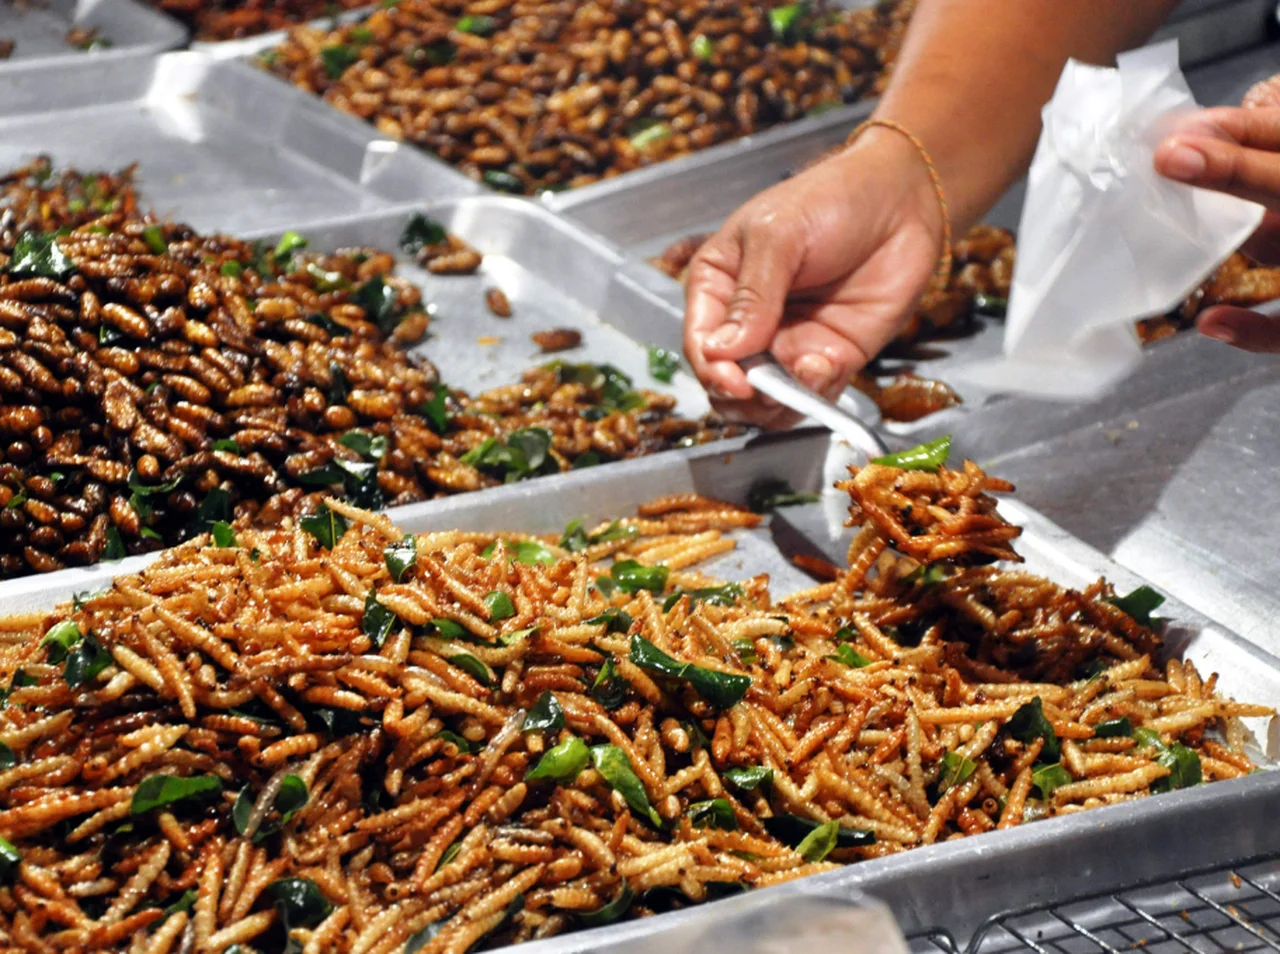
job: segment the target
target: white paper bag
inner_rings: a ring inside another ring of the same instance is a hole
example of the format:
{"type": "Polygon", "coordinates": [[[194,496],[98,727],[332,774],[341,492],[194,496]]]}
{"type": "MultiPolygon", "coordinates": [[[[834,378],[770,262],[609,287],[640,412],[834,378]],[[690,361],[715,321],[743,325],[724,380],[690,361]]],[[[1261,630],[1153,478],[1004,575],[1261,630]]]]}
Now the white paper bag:
{"type": "Polygon", "coordinates": [[[1170,312],[1261,224],[1262,206],[1166,179],[1153,169],[1153,152],[1178,120],[1193,110],[1196,104],[1179,69],[1176,40],[1121,55],[1116,70],[1068,61],[1052,99],[1043,109],[1043,131],[1031,168],[1021,224],[1002,358],[974,364],[957,375],[984,387],[1065,400],[1093,397],[1132,370],[1141,357],[1134,321],[1170,312]]]}

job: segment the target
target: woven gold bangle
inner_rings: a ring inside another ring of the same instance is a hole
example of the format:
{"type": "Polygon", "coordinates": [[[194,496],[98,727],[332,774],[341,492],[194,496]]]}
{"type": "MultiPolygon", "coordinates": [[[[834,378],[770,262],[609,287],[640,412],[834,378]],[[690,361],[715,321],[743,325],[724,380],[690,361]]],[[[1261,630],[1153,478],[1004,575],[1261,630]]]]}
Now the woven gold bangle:
{"type": "Polygon", "coordinates": [[[902,125],[890,119],[872,118],[859,125],[847,139],[846,147],[851,146],[868,128],[881,127],[898,133],[908,140],[920,156],[927,170],[940,207],[942,218],[942,240],[943,246],[938,266],[931,284],[931,292],[942,293],[950,282],[953,261],[951,220],[948,205],[940,176],[927,150],[919,138],[902,125]]]}

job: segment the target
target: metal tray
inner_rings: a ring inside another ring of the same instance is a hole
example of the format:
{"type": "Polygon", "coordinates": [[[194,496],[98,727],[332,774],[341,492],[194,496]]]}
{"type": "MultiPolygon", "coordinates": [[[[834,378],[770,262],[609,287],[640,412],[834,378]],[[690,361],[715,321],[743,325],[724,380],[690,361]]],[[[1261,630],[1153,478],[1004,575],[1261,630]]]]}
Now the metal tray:
{"type": "MultiPolygon", "coordinates": [[[[620,256],[604,243],[535,203],[506,196],[482,196],[430,204],[401,205],[397,209],[335,219],[300,227],[314,250],[366,244],[395,251],[400,233],[412,214],[420,211],[471,244],[486,256],[479,273],[469,276],[443,276],[430,274],[402,255],[397,273],[419,285],[435,308],[429,339],[416,349],[439,366],[446,382],[473,392],[516,380],[523,369],[555,359],[611,363],[632,377],[636,386],[675,394],[680,414],[697,417],[710,409],[704,392],[692,376],[681,370],[670,385],[653,380],[648,369],[648,345],[679,349],[679,327],[669,306],[656,297],[615,278],[620,256]],[[582,346],[550,356],[540,354],[529,334],[554,327],[573,328],[583,333],[582,346]],[[494,317],[484,304],[484,292],[491,287],[501,287],[513,305],[512,318],[494,317]]],[[[243,230],[246,238],[273,237],[279,229],[243,230]]]]}
{"type": "Polygon", "coordinates": [[[1073,429],[995,457],[992,466],[1018,484],[1022,496],[1098,548],[1273,653],[1280,655],[1275,581],[1280,573],[1280,529],[1270,517],[1280,499],[1274,476],[1274,450],[1280,431],[1276,402],[1280,397],[1280,363],[1273,356],[1242,357],[1208,341],[1197,344],[1206,352],[1232,357],[1241,372],[1229,379],[1208,379],[1172,366],[1170,372],[1183,383],[1160,400],[1135,409],[1112,408],[1109,414],[1073,420],[1073,429]]]}
{"type": "MultiPolygon", "coordinates": [[[[967,940],[985,919],[1001,911],[1116,888],[1176,871],[1280,850],[1280,829],[1271,818],[1280,790],[1280,771],[1266,773],[973,838],[917,849],[767,890],[844,897],[860,892],[885,900],[907,934],[944,927],[956,940],[967,940]]],[[[620,515],[658,494],[695,491],[739,502],[760,477],[780,477],[807,489],[819,488],[828,441],[825,433],[795,432],[758,439],[740,454],[639,460],[618,468],[608,484],[591,481],[589,472],[573,475],[558,488],[548,483],[506,487],[488,496],[458,497],[405,508],[394,517],[411,529],[509,528],[514,518],[525,531],[554,532],[573,518],[603,519],[620,515]]],[[[1280,662],[1172,598],[1166,606],[1168,646],[1208,671],[1217,671],[1225,694],[1273,703],[1280,700],[1280,662]]],[[[732,580],[767,571],[775,595],[812,583],[795,570],[786,554],[811,549],[841,561],[848,535],[832,536],[820,505],[780,510],[769,527],[739,534],[739,549],[706,567],[708,572],[732,580]]],[[[1143,582],[1015,500],[1001,502],[1002,513],[1026,529],[1017,546],[1030,569],[1068,585],[1083,586],[1104,575],[1123,590],[1143,582]]],[[[508,949],[529,954],[640,954],[645,940],[671,923],[697,919],[701,908],[508,949]]],[[[745,914],[762,899],[759,892],[721,903],[745,914]]]]}
{"type": "Polygon", "coordinates": [[[14,40],[16,45],[10,58],[0,62],[0,73],[33,64],[55,64],[66,67],[88,58],[119,62],[122,58],[154,53],[181,46],[186,42],[187,32],[180,24],[135,0],[49,0],[45,2],[27,2],[21,9],[10,0],[5,0],[0,6],[0,38],[14,40]],[[72,27],[96,28],[100,39],[111,45],[87,52],[68,45],[64,37],[72,27]]]}
{"type": "MultiPolygon", "coordinates": [[[[839,141],[874,108],[875,99],[868,99],[769,128],[761,132],[731,140],[693,153],[621,174],[613,178],[561,193],[547,193],[540,199],[555,209],[566,208],[570,197],[587,201],[602,193],[607,195],[616,189],[663,182],[669,174],[729,160],[756,150],[769,148],[772,144],[827,131],[839,141]]],[[[283,39],[284,33],[220,44],[229,51],[216,53],[220,56],[237,56],[247,60],[255,57],[283,39]],[[230,43],[243,44],[231,51],[230,43]]],[[[424,161],[424,176],[443,163],[425,150],[416,150],[424,161]]],[[[410,191],[400,196],[407,201],[413,199],[418,193],[410,191]]],[[[290,85],[287,80],[272,76],[279,82],[290,85]]],[[[480,186],[482,191],[493,192],[488,186],[480,186]]]]}
{"type": "MultiPolygon", "coordinates": [[[[405,207],[297,226],[314,251],[366,245],[392,250],[411,215],[421,210],[484,253],[484,264],[475,276],[433,276],[402,255],[396,272],[420,287],[433,310],[431,329],[424,343],[409,350],[434,362],[446,383],[473,393],[517,381],[523,371],[559,357],[572,362],[609,363],[631,376],[635,386],[675,396],[677,413],[694,419],[710,411],[704,390],[686,370],[677,371],[671,384],[657,381],[649,374],[649,346],[679,349],[678,325],[663,302],[615,275],[619,257],[604,244],[536,204],[512,197],[482,196],[441,203],[428,207],[405,207]],[[580,347],[544,356],[529,338],[531,333],[555,327],[576,329],[584,336],[580,347]],[[513,316],[505,319],[490,314],[483,295],[491,286],[503,289],[512,304],[513,316]]],[[[147,557],[135,557],[120,564],[61,570],[49,575],[77,592],[130,567],[145,565],[147,557]]],[[[683,456],[731,453],[745,445],[746,435],[664,453],[683,456]]],[[[606,485],[621,462],[591,468],[589,482],[606,485]]],[[[275,240],[282,228],[239,231],[240,238],[275,240]]],[[[41,578],[22,577],[15,581],[22,592],[42,592],[41,578]]],[[[538,481],[561,482],[568,475],[551,475],[538,481]]]]}
{"type": "Polygon", "coordinates": [[[58,163],[88,169],[114,170],[138,162],[137,180],[147,207],[203,230],[268,229],[387,206],[392,198],[405,195],[407,178],[418,196],[428,199],[469,195],[480,190],[470,179],[440,165],[425,175],[420,161],[402,148],[380,139],[372,128],[237,62],[220,62],[200,53],[186,52],[150,57],[113,58],[94,56],[63,63],[33,63],[0,70],[0,168],[10,168],[46,152],[58,163]]]}
{"type": "MultiPolygon", "coordinates": [[[[963,944],[989,916],[1031,904],[1048,904],[1224,861],[1280,852],[1280,829],[1272,818],[1280,793],[1280,772],[1264,771],[1256,775],[910,851],[768,889],[770,897],[808,895],[849,898],[861,891],[885,901],[907,934],[941,930],[963,944]]],[[[797,488],[818,489],[830,440],[821,432],[795,432],[761,438],[737,454],[663,455],[616,464],[607,482],[592,470],[401,508],[390,516],[411,532],[453,528],[554,532],[574,518],[603,519],[632,512],[637,505],[660,494],[694,491],[740,501],[759,477],[784,478],[797,488]]],[[[1174,600],[1166,605],[1168,645],[1207,671],[1219,671],[1221,690],[1237,698],[1280,704],[1280,662],[1174,600]]],[[[812,548],[836,558],[842,553],[848,536],[830,534],[820,504],[779,511],[768,526],[737,534],[740,548],[705,567],[722,578],[739,579],[767,571],[776,595],[812,583],[792,567],[787,554],[812,548]]],[[[1001,510],[1026,529],[1017,546],[1032,569],[1067,585],[1083,586],[1103,574],[1123,589],[1142,582],[1019,502],[1004,501],[1001,510]]],[[[696,920],[706,906],[510,948],[523,954],[641,954],[643,944],[666,927],[696,920]]],[[[147,557],[123,564],[0,583],[0,603],[13,612],[48,606],[78,591],[105,585],[114,573],[134,569],[147,557]]],[[[714,904],[718,911],[748,912],[764,897],[759,892],[714,904]]]]}

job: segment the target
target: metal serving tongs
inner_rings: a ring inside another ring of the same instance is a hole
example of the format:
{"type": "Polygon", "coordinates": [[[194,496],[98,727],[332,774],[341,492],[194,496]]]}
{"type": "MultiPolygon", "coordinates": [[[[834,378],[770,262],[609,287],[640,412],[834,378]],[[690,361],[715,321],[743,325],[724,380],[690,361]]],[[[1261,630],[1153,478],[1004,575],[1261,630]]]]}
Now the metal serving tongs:
{"type": "Polygon", "coordinates": [[[797,412],[813,419],[830,429],[837,437],[870,460],[885,455],[889,452],[883,440],[865,423],[851,411],[824,398],[795,379],[770,354],[764,353],[741,360],[740,365],[746,373],[747,380],[755,389],[797,412]]]}

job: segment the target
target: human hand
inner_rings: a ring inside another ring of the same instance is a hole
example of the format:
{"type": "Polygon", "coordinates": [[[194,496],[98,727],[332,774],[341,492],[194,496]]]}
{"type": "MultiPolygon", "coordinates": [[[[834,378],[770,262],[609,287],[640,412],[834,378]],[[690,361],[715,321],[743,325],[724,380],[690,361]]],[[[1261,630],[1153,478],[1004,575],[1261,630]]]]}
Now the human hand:
{"type": "MultiPolygon", "coordinates": [[[[1264,205],[1268,209],[1261,225],[1242,250],[1263,264],[1280,265],[1280,74],[1253,87],[1245,96],[1242,108],[1209,109],[1190,117],[1156,149],[1155,168],[1168,178],[1244,198],[1264,205]]],[[[1280,319],[1243,307],[1220,305],[1206,309],[1197,319],[1197,328],[1208,336],[1248,351],[1280,353],[1280,319]]]]}
{"type": "Polygon", "coordinates": [[[943,219],[931,180],[913,144],[895,131],[872,127],[852,147],[763,192],[739,208],[695,257],[688,272],[684,347],[695,372],[709,392],[714,406],[728,418],[778,428],[794,422],[793,414],[752,389],[737,361],[768,350],[800,381],[830,399],[838,397],[849,378],[894,338],[934,271],[941,250],[943,219]]]}

